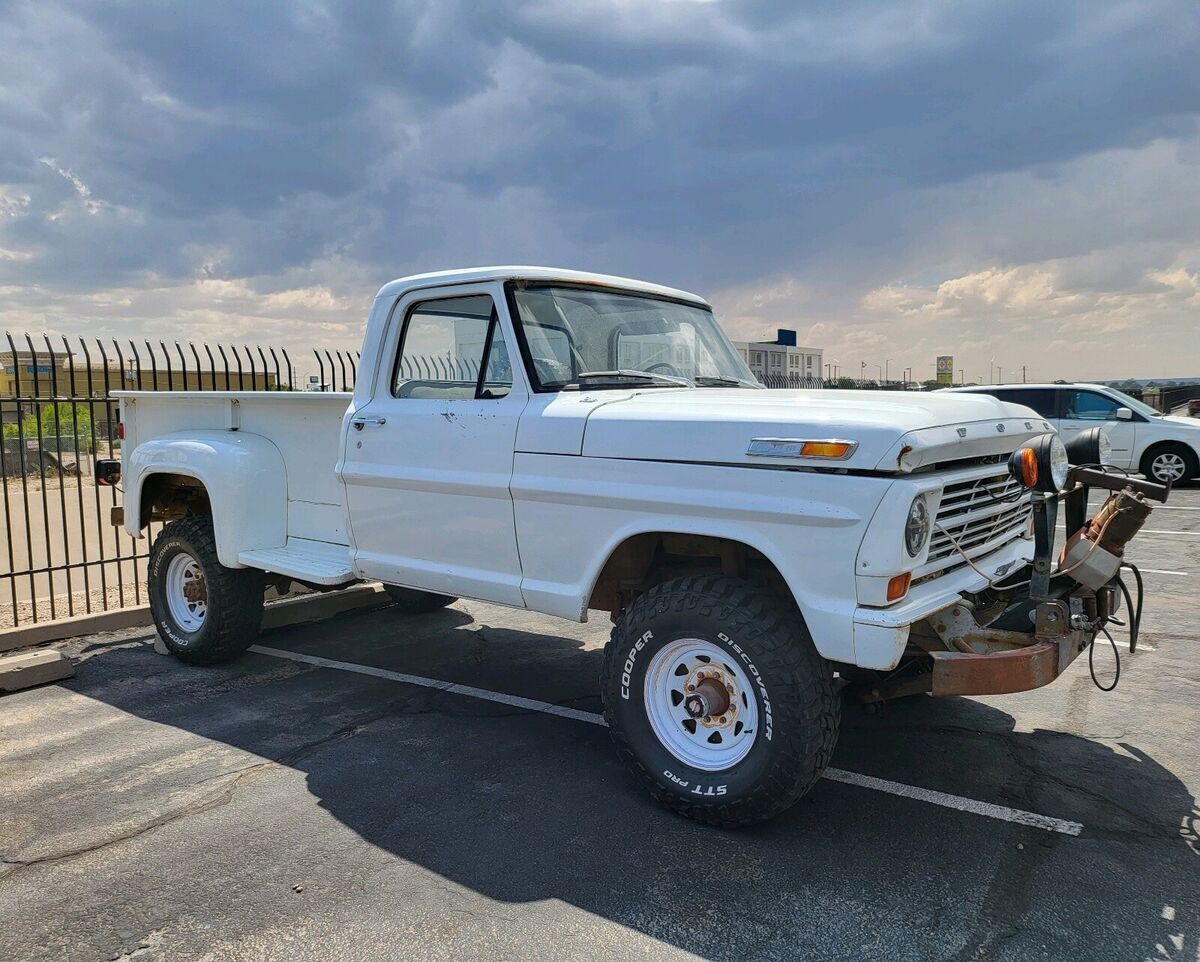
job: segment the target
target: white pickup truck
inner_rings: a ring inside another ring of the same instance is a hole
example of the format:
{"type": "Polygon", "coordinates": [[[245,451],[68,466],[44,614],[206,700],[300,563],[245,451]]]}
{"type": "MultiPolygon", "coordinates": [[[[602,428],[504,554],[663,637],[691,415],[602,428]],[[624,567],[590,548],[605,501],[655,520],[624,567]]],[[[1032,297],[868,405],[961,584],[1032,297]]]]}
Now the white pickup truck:
{"type": "MultiPolygon", "coordinates": [[[[1115,581],[1091,588],[1049,570],[1049,546],[1036,564],[1033,516],[1067,484],[1063,448],[1040,415],[987,396],[838,391],[768,391],[757,385],[701,297],[649,283],[570,271],[520,267],[465,270],[404,278],[385,285],[374,300],[353,395],[268,392],[129,392],[120,394],[126,458],[97,465],[102,484],[124,479],[123,527],[139,537],[151,521],[166,521],[151,550],[148,595],[166,646],[185,662],[212,663],[244,652],[259,630],[265,585],[296,582],[323,590],[382,580],[401,611],[428,612],[463,596],[582,621],[595,609],[609,613],[615,623],[600,682],[608,724],[630,767],[662,803],[696,819],[729,826],[762,821],[790,805],[818,779],[833,752],[840,715],[839,675],[873,699],[913,692],[967,694],[1023,690],[1050,682],[1087,646],[1115,607],[1115,581]]],[[[1089,572],[1099,556],[1085,548],[1089,572]]]]}

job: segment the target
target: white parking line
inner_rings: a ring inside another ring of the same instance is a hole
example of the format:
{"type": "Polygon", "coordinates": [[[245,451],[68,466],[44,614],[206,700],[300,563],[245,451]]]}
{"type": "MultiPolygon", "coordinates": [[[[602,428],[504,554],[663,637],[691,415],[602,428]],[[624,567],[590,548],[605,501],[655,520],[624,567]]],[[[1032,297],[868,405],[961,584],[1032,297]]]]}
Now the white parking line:
{"type": "Polygon", "coordinates": [[[827,768],[823,776],[831,780],[873,789],[962,811],[1026,825],[1073,836],[1079,835],[1083,827],[1081,823],[1054,818],[1021,810],[913,786],[833,768],[827,768]]]}
{"type": "Polygon", "coordinates": [[[1190,576],[1191,572],[1159,569],[1152,569],[1139,566],[1138,570],[1145,574],[1153,574],[1173,576],[1184,577],[1190,576]]]}
{"type": "MultiPolygon", "coordinates": [[[[607,727],[603,715],[560,706],[541,701],[394,671],[254,644],[249,651],[320,667],[350,672],[466,696],[607,727]]],[[[1060,819],[834,768],[827,768],[823,776],[830,780],[872,789],[957,810],[1073,836],[1079,835],[1084,826],[1080,823],[1060,819]]]]}
{"type": "Polygon", "coordinates": [[[258,645],[254,645],[248,650],[271,656],[323,667],[366,675],[504,704],[532,711],[536,711],[607,727],[602,715],[578,710],[531,699],[388,670],[258,645]]]}

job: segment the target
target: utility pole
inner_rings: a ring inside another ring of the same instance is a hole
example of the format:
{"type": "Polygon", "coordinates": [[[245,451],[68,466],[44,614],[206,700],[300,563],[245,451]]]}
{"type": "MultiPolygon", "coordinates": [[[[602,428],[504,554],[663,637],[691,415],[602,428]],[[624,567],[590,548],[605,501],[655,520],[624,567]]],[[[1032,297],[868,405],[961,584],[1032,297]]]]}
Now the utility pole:
{"type": "Polygon", "coordinates": [[[965,369],[960,369],[960,375],[959,382],[960,386],[965,384],[965,369]]]}
{"type": "Polygon", "coordinates": [[[997,366],[997,383],[1003,384],[1002,367],[997,366]]]}
{"type": "Polygon", "coordinates": [[[1022,364],[1022,384],[1027,383],[1026,378],[1026,366],[1022,364]]]}
{"type": "Polygon", "coordinates": [[[860,388],[865,380],[865,374],[866,362],[861,360],[860,365],[860,377],[859,382],[860,388]]]}
{"type": "Polygon", "coordinates": [[[884,367],[884,378],[885,384],[888,379],[888,375],[890,360],[885,358],[884,367]]]}

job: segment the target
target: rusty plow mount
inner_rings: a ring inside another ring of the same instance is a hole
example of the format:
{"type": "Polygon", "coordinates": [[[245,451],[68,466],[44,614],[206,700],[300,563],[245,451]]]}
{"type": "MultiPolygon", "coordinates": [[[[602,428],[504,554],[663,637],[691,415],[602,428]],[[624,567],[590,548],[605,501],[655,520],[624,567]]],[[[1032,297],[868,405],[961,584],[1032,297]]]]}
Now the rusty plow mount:
{"type": "Polygon", "coordinates": [[[875,703],[903,696],[926,693],[938,696],[1000,694],[1019,692],[1041,687],[1055,680],[1090,643],[1094,634],[1093,623],[1087,618],[1081,598],[1041,602],[1033,611],[1034,629],[1033,633],[981,626],[970,603],[962,600],[935,614],[912,630],[909,651],[899,668],[874,683],[862,686],[861,701],[875,703]]]}
{"type": "Polygon", "coordinates": [[[1082,599],[1073,597],[1065,600],[1041,602],[1034,610],[1034,633],[979,627],[971,610],[959,603],[931,618],[932,625],[941,640],[956,650],[927,652],[933,661],[929,691],[936,696],[1014,693],[1044,686],[1058,677],[1091,642],[1095,632],[1094,624],[1085,616],[1082,599]]]}

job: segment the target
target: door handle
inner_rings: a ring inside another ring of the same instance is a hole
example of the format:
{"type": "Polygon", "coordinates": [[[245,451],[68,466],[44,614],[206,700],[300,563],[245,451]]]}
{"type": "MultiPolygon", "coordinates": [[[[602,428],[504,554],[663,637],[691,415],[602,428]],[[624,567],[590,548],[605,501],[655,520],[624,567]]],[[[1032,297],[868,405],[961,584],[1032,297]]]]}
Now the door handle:
{"type": "Polygon", "coordinates": [[[350,421],[357,431],[361,431],[367,425],[378,426],[382,426],[386,424],[386,418],[382,416],[356,416],[350,421]]]}

